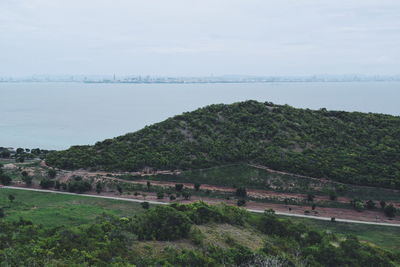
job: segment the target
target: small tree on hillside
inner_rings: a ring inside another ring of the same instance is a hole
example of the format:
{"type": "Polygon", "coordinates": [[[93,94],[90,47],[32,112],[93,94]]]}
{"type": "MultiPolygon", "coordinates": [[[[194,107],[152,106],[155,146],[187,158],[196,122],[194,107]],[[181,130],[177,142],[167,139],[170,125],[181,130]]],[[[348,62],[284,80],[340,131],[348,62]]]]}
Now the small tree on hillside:
{"type": "Polygon", "coordinates": [[[391,218],[395,217],[397,209],[396,211],[396,208],[392,205],[394,204],[390,204],[388,205],[384,208],[384,212],[386,216],[391,218]]]}
{"type": "Polygon", "coordinates": [[[11,194],[8,196],[9,201],[10,201],[12,204],[15,199],[15,196],[11,194]]]}
{"type": "Polygon", "coordinates": [[[239,197],[247,197],[247,190],[245,188],[241,187],[240,187],[236,189],[236,196],[239,197]]]}
{"type": "Polygon", "coordinates": [[[371,210],[375,208],[375,204],[374,201],[370,200],[367,201],[365,207],[366,205],[366,208],[371,210]]]}
{"type": "Polygon", "coordinates": [[[149,202],[142,202],[141,205],[143,209],[149,209],[150,205],[149,202]]]}
{"type": "Polygon", "coordinates": [[[199,191],[200,189],[201,184],[197,183],[195,183],[194,186],[195,191],[199,191]]]}
{"type": "Polygon", "coordinates": [[[55,169],[49,169],[47,172],[48,177],[51,179],[52,179],[56,177],[57,173],[55,169]]]}
{"type": "Polygon", "coordinates": [[[96,183],[96,190],[97,194],[100,194],[102,191],[102,185],[100,181],[96,183]]]}
{"type": "Polygon", "coordinates": [[[314,200],[315,196],[314,194],[310,193],[308,193],[307,196],[307,201],[312,202],[314,200]]]}
{"type": "Polygon", "coordinates": [[[179,192],[182,191],[182,190],[184,186],[183,184],[175,184],[175,190],[179,192]]]}

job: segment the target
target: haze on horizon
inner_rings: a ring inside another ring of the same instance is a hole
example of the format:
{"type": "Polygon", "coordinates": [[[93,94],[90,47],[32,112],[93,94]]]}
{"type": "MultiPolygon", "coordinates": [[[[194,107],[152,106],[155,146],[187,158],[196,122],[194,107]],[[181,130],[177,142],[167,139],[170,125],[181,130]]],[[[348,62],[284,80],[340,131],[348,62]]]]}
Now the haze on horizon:
{"type": "Polygon", "coordinates": [[[187,0],[150,0],[146,1],[130,0],[57,0],[1,0],[0,5],[0,75],[65,74],[127,74],[193,76],[230,74],[275,75],[342,74],[349,73],[372,74],[399,74],[400,64],[400,0],[350,0],[346,1],[280,0],[267,1],[263,0],[205,0],[201,1],[187,0]]]}

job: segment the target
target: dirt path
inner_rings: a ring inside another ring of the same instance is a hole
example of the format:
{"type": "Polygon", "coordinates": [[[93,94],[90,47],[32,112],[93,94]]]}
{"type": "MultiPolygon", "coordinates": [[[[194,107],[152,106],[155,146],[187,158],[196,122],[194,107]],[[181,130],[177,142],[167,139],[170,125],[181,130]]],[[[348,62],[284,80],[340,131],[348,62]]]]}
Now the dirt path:
{"type": "MultiPolygon", "coordinates": [[[[325,214],[332,214],[331,210],[335,210],[335,217],[337,222],[358,223],[362,224],[386,226],[391,226],[400,227],[400,220],[395,220],[391,221],[386,219],[378,218],[380,222],[368,220],[369,216],[362,216],[361,212],[359,217],[351,216],[347,218],[349,214],[347,214],[345,209],[317,208],[318,214],[310,215],[306,215],[297,213],[302,209],[298,206],[289,206],[277,204],[250,202],[246,209],[251,212],[262,213],[267,209],[271,208],[274,209],[276,214],[281,215],[296,217],[308,218],[327,221],[330,221],[332,216],[326,217],[325,214]],[[293,208],[290,212],[282,210],[289,207],[293,208]]],[[[5,186],[0,188],[5,188],[9,189],[22,190],[51,193],[82,196],[117,200],[135,202],[139,203],[148,202],[151,204],[162,205],[168,204],[170,201],[161,201],[153,200],[155,196],[151,195],[146,199],[140,199],[133,197],[135,196],[118,197],[107,195],[96,195],[95,193],[85,194],[79,194],[67,192],[47,190],[32,188],[9,186],[5,186]]],[[[228,201],[223,201],[215,199],[201,198],[192,198],[191,200],[185,201],[178,201],[181,203],[190,203],[198,200],[202,200],[208,203],[213,204],[223,202],[229,204],[233,204],[228,201]]],[[[370,215],[375,213],[371,211],[362,212],[370,215]]]]}

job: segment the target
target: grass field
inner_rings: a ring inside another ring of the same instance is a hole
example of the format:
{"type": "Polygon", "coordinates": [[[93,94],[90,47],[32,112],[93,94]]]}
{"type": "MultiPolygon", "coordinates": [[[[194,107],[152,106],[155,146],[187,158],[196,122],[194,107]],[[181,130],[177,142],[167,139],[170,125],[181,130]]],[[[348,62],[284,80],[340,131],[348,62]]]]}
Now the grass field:
{"type": "Polygon", "coordinates": [[[82,196],[66,195],[51,193],[47,193],[8,189],[0,189],[0,207],[3,207],[6,215],[5,220],[17,220],[21,217],[46,226],[77,225],[93,222],[92,221],[97,217],[103,213],[111,214],[121,216],[128,216],[142,211],[140,204],[123,201],[86,197],[82,196]],[[7,197],[11,194],[15,196],[15,200],[11,203],[7,197]]]}
{"type": "MultiPolygon", "coordinates": [[[[0,207],[4,208],[6,215],[5,220],[17,220],[21,217],[46,226],[77,225],[93,222],[95,218],[103,213],[111,214],[119,216],[129,216],[143,211],[141,205],[137,203],[115,200],[94,198],[82,196],[55,194],[1,188],[0,191],[0,207]],[[11,194],[16,197],[12,204],[7,197],[11,194]]],[[[343,235],[351,234],[355,235],[361,240],[373,243],[393,251],[400,251],[400,228],[346,223],[334,223],[304,218],[296,218],[283,216],[297,222],[301,222],[306,225],[314,227],[320,230],[329,230],[335,233],[343,235]]],[[[257,213],[253,216],[260,216],[257,213]]]]}
{"type": "Polygon", "coordinates": [[[400,251],[400,227],[381,226],[360,224],[346,223],[339,222],[333,223],[327,221],[323,221],[304,218],[297,218],[285,216],[281,216],[291,220],[295,222],[300,222],[304,224],[324,231],[328,230],[334,233],[342,235],[349,235],[349,234],[357,236],[360,240],[368,242],[373,243],[389,250],[396,252],[400,251]]]}

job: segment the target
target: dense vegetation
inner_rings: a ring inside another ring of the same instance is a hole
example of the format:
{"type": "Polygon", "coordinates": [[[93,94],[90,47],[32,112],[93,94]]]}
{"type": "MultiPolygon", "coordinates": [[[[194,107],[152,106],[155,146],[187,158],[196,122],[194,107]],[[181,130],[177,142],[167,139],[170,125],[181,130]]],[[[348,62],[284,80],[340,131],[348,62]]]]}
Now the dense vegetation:
{"type": "Polygon", "coordinates": [[[157,169],[195,169],[239,162],[249,162],[261,164],[277,170],[318,177],[324,177],[342,182],[363,185],[379,186],[400,189],[400,117],[378,114],[351,112],[301,109],[253,101],[248,101],[227,105],[213,105],[174,117],[145,128],[137,132],[99,142],[92,146],[75,146],[65,151],[50,153],[45,160],[51,166],[68,169],[86,168],[93,169],[134,171],[149,167],[157,169]]]}
{"type": "Polygon", "coordinates": [[[65,226],[50,228],[21,219],[11,222],[0,218],[0,263],[5,266],[394,266],[400,263],[400,255],[366,244],[361,243],[354,237],[339,238],[333,234],[314,230],[300,224],[277,218],[271,210],[261,215],[251,215],[242,209],[223,205],[212,206],[199,202],[187,205],[158,206],[128,217],[119,217],[104,215],[94,223],[75,227],[65,226]],[[238,230],[249,229],[253,235],[264,236],[265,239],[260,248],[256,249],[245,246],[230,236],[225,236],[225,246],[212,245],[201,230],[200,226],[209,225],[213,228],[224,223],[224,229],[231,226],[238,230]],[[167,246],[153,254],[152,250],[159,241],[178,241],[187,242],[185,247],[167,246]],[[145,252],[141,251],[142,245],[152,241],[152,247],[145,246],[145,252]]]}

